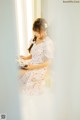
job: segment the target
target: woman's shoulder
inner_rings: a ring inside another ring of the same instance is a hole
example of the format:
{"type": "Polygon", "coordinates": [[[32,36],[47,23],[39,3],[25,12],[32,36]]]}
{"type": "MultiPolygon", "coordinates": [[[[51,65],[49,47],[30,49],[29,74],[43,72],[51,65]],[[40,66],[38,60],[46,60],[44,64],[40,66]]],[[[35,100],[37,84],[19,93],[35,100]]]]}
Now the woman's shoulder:
{"type": "Polygon", "coordinates": [[[45,44],[44,42],[45,45],[44,46],[48,49],[46,50],[50,50],[54,51],[55,47],[53,40],[48,36],[47,36],[45,40],[45,44]]]}
{"type": "Polygon", "coordinates": [[[53,43],[52,39],[48,36],[45,38],[45,44],[52,45],[53,43]]]}

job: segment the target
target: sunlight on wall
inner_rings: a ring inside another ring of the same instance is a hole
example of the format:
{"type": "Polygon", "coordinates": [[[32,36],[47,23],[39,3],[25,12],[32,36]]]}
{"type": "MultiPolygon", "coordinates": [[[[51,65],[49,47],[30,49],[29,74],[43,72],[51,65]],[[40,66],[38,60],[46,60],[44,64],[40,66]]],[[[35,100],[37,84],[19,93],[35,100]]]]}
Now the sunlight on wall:
{"type": "Polygon", "coordinates": [[[18,41],[18,49],[19,55],[21,53],[22,55],[24,51],[23,50],[23,46],[24,48],[23,43],[24,45],[23,36],[23,27],[22,23],[23,23],[22,10],[22,4],[21,0],[15,0],[16,6],[16,17],[17,27],[18,41]]]}
{"type": "Polygon", "coordinates": [[[32,36],[32,25],[35,19],[39,17],[41,17],[41,0],[36,1],[38,0],[15,0],[15,5],[16,19],[17,32],[18,46],[18,55],[26,55],[27,53],[27,48],[29,45],[29,41],[31,40],[32,36]]]}
{"type": "Polygon", "coordinates": [[[16,11],[16,16],[17,30],[18,44],[18,53],[19,55],[23,55],[26,54],[27,51],[25,51],[26,48],[24,47],[27,47],[30,39],[32,38],[32,15],[33,17],[32,12],[32,0],[28,0],[30,1],[26,0],[22,1],[23,0],[15,0],[16,8],[15,7],[16,11]],[[24,12],[25,10],[25,14],[24,12]],[[25,25],[25,29],[24,27],[25,25]],[[25,35],[26,33],[26,37],[25,35]]]}
{"type": "Polygon", "coordinates": [[[26,0],[26,8],[27,20],[27,27],[26,25],[27,29],[27,36],[28,40],[27,38],[28,42],[28,46],[29,44],[29,42],[32,36],[32,19],[33,15],[32,10],[32,0],[26,0]]]}

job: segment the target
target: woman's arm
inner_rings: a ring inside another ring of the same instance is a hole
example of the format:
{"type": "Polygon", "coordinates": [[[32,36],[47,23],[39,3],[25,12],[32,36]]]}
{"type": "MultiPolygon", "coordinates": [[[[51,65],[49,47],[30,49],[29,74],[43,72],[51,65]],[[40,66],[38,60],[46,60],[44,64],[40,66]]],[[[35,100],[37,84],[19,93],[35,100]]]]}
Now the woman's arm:
{"type": "Polygon", "coordinates": [[[25,60],[31,59],[32,57],[31,53],[30,55],[26,56],[21,56],[19,57],[25,60]]]}
{"type": "Polygon", "coordinates": [[[30,70],[39,69],[49,66],[49,61],[48,60],[43,63],[36,65],[31,64],[26,67],[25,68],[25,69],[30,70]]]}

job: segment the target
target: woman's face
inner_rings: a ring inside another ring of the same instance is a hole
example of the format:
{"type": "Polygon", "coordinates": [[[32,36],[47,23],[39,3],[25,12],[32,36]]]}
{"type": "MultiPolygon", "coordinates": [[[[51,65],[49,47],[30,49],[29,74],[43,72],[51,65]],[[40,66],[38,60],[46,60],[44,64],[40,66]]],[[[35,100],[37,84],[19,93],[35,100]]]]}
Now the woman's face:
{"type": "Polygon", "coordinates": [[[35,31],[33,31],[33,35],[37,37],[37,39],[40,39],[44,37],[45,35],[45,31],[41,31],[40,33],[35,31]]]}
{"type": "Polygon", "coordinates": [[[33,31],[33,35],[37,37],[38,38],[40,38],[40,33],[39,33],[35,31],[33,31]]]}

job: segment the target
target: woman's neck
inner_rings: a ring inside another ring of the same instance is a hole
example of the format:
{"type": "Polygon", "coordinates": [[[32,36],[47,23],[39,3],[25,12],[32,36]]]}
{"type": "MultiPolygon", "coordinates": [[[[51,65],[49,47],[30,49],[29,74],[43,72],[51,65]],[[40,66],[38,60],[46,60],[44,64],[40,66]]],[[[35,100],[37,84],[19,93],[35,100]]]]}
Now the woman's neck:
{"type": "Polygon", "coordinates": [[[47,36],[46,36],[42,39],[36,39],[36,42],[34,43],[38,44],[42,43],[45,39],[47,36]]]}
{"type": "Polygon", "coordinates": [[[44,39],[48,36],[46,35],[40,38],[37,38],[36,41],[38,42],[41,41],[39,42],[44,41],[44,39]]]}

